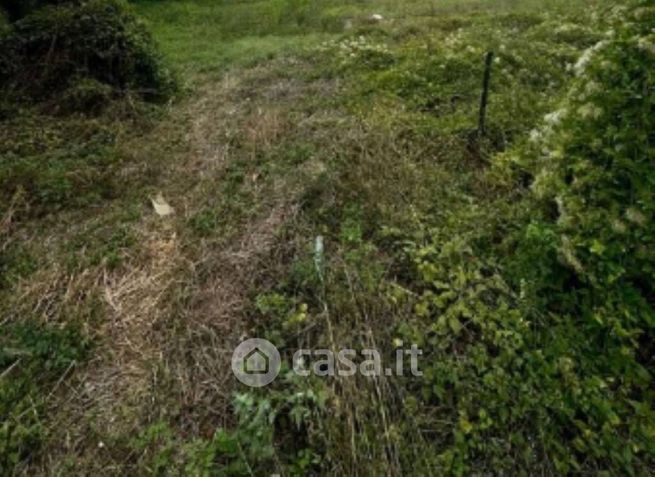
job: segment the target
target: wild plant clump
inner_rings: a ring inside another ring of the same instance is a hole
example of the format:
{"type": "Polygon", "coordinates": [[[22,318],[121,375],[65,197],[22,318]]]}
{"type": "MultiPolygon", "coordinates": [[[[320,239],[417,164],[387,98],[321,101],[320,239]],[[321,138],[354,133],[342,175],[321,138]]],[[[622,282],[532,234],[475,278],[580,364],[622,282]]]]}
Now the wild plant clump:
{"type": "MultiPolygon", "coordinates": [[[[655,321],[653,252],[655,200],[655,164],[653,158],[655,103],[655,9],[652,2],[640,1],[633,8],[617,7],[615,26],[574,65],[575,79],[559,110],[546,116],[542,127],[532,132],[528,145],[519,147],[519,166],[534,176],[529,195],[511,211],[504,229],[515,230],[494,244],[483,213],[474,214],[475,224],[433,233],[426,243],[407,249],[417,274],[415,321],[400,326],[405,338],[418,343],[428,353],[422,392],[424,405],[436,408],[435,422],[449,422],[450,434],[443,432],[436,464],[458,473],[515,472],[522,468],[559,473],[616,472],[628,475],[647,473],[655,461],[655,419],[653,390],[655,321]]],[[[430,419],[420,415],[424,427],[432,425],[430,419]]]]}
{"type": "Polygon", "coordinates": [[[125,2],[121,0],[91,0],[80,3],[74,2],[56,6],[46,6],[18,21],[0,39],[0,87],[23,95],[35,100],[44,100],[80,82],[80,78],[85,78],[110,87],[117,93],[132,92],[147,100],[159,100],[169,96],[173,88],[173,82],[169,73],[162,65],[151,37],[143,26],[130,12],[125,2]]]}
{"type": "Polygon", "coordinates": [[[535,296],[541,295],[544,313],[562,315],[561,322],[568,322],[577,343],[568,353],[583,382],[594,385],[588,390],[581,388],[571,401],[577,407],[570,422],[582,432],[575,443],[580,450],[592,455],[606,454],[615,467],[629,471],[643,468],[655,459],[655,419],[653,390],[655,321],[655,255],[652,249],[655,238],[653,219],[655,212],[655,162],[653,152],[655,124],[655,2],[642,0],[634,3],[634,8],[616,7],[616,24],[601,41],[587,50],[574,67],[576,79],[560,109],[545,118],[545,126],[532,135],[533,145],[526,152],[527,157],[537,158],[532,167],[536,174],[532,188],[541,214],[529,226],[540,231],[540,240],[549,247],[558,264],[550,266],[550,276],[534,277],[535,296]],[[547,290],[543,285],[552,277],[559,278],[563,290],[547,290]]]}
{"type": "MultiPolygon", "coordinates": [[[[655,140],[655,81],[652,74],[655,69],[655,7],[640,7],[627,16],[628,27],[609,31],[606,38],[587,50],[574,67],[576,80],[566,100],[557,111],[546,116],[544,127],[533,132],[532,141],[537,159],[534,191],[543,204],[553,204],[558,216],[554,229],[559,237],[558,249],[565,262],[585,284],[606,293],[612,289],[631,290],[634,300],[643,304],[654,294],[655,271],[652,266],[655,256],[645,245],[655,240],[655,228],[652,224],[655,207],[655,162],[651,145],[655,140]]],[[[654,324],[652,313],[632,315],[619,310],[611,321],[631,321],[654,324]]]]}

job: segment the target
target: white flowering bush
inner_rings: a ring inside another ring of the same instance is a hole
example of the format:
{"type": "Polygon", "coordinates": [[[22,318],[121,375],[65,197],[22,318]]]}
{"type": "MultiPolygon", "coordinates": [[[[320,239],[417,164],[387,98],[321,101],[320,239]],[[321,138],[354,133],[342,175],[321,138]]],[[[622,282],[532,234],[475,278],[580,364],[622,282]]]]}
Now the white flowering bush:
{"type": "MultiPolygon", "coordinates": [[[[655,277],[650,270],[653,253],[644,249],[644,245],[654,238],[651,222],[655,208],[655,165],[652,147],[655,136],[655,96],[652,73],[655,69],[655,49],[653,29],[655,25],[655,10],[651,7],[640,7],[626,16],[627,26],[586,50],[574,67],[576,80],[560,110],[546,116],[543,126],[531,135],[538,161],[533,189],[541,200],[556,202],[558,210],[557,231],[568,237],[583,268],[583,278],[598,286],[610,286],[631,276],[638,276],[638,281],[651,282],[655,277]]],[[[643,290],[648,295],[650,286],[643,290]]]]}
{"type": "MultiPolygon", "coordinates": [[[[507,267],[514,283],[538,312],[535,331],[532,346],[552,355],[556,369],[567,359],[566,371],[561,370],[563,382],[550,416],[567,429],[560,437],[563,447],[552,444],[562,471],[583,470],[594,461],[593,468],[627,474],[640,474],[652,467],[655,457],[655,418],[652,389],[655,330],[655,253],[651,246],[655,241],[655,155],[652,148],[655,141],[655,49],[653,43],[655,8],[653,1],[636,1],[631,8],[619,7],[612,12],[614,26],[602,39],[586,50],[572,67],[575,77],[566,97],[557,110],[545,116],[541,126],[531,132],[529,142],[520,155],[519,165],[535,175],[531,186],[535,207],[531,209],[526,227],[522,229],[507,267]]],[[[544,378],[541,392],[549,386],[544,378]]]]}
{"type": "Polygon", "coordinates": [[[395,99],[410,111],[430,114],[435,121],[432,127],[444,130],[466,130],[475,126],[486,53],[492,50],[495,54],[491,86],[490,129],[503,137],[502,142],[506,144],[529,131],[529,125],[533,124],[554,105],[564,84],[574,76],[573,70],[581,49],[596,42],[600,35],[594,25],[584,25],[585,18],[572,19],[559,28],[561,17],[513,14],[476,23],[475,28],[465,24],[432,32],[425,37],[411,38],[403,44],[381,44],[362,36],[324,44],[318,52],[333,57],[339,73],[355,76],[353,97],[361,97],[373,93],[395,99]],[[362,78],[362,70],[369,74],[362,78]]]}
{"type": "Polygon", "coordinates": [[[570,68],[571,86],[558,108],[547,114],[519,148],[518,166],[535,176],[526,197],[511,204],[502,201],[459,209],[453,219],[405,248],[418,276],[408,300],[414,305],[414,317],[399,327],[405,340],[419,343],[426,352],[422,394],[424,403],[436,416],[418,418],[420,427],[440,429],[447,422],[451,440],[442,432],[436,466],[454,474],[536,474],[648,475],[655,464],[655,419],[653,385],[655,342],[655,227],[652,223],[655,210],[655,99],[653,39],[655,12],[652,2],[643,1],[615,13],[613,30],[588,48],[570,68]]]}

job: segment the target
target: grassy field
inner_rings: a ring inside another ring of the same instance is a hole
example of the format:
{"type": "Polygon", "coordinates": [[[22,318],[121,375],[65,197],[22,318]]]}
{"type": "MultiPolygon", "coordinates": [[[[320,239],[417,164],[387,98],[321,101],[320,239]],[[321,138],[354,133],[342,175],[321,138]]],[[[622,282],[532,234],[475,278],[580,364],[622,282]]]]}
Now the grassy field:
{"type": "Polygon", "coordinates": [[[172,64],[188,72],[218,72],[233,66],[247,66],[282,54],[310,49],[331,38],[340,37],[349,26],[366,32],[371,30],[397,36],[416,30],[415,34],[429,31],[431,27],[437,27],[444,18],[497,15],[537,11],[541,9],[555,15],[562,11],[572,15],[585,7],[570,2],[551,0],[546,2],[507,0],[490,2],[477,0],[430,0],[358,2],[343,0],[329,0],[321,2],[297,0],[228,1],[220,2],[205,1],[183,2],[138,0],[137,11],[146,18],[172,64]],[[369,28],[367,20],[374,13],[388,18],[384,28],[369,28]]]}
{"type": "MultiPolygon", "coordinates": [[[[101,115],[52,117],[31,109],[13,110],[0,131],[4,161],[0,159],[0,323],[8,330],[1,343],[0,366],[0,473],[23,475],[442,475],[541,474],[646,472],[653,464],[647,437],[626,447],[592,447],[594,426],[551,403],[538,404],[547,389],[554,402],[566,401],[556,384],[574,378],[556,373],[537,386],[523,388],[507,377],[544,357],[516,350],[529,316],[541,298],[523,295],[526,285],[512,267],[526,266],[510,257],[527,252],[506,238],[522,229],[533,213],[521,175],[509,165],[567,93],[581,53],[604,38],[612,6],[596,0],[417,0],[413,1],[297,0],[141,0],[134,3],[184,87],[173,101],[157,108],[121,101],[101,115]],[[399,342],[415,342],[430,350],[423,378],[300,379],[289,371],[291,354],[297,347],[375,349],[392,356],[399,342]],[[230,372],[231,351],[245,336],[267,337],[280,348],[285,362],[282,375],[269,387],[257,392],[239,385],[230,372]],[[485,52],[495,52],[486,136],[475,135],[485,52]],[[476,323],[468,309],[438,316],[425,302],[452,287],[485,323],[476,323]],[[159,194],[175,209],[171,216],[157,216],[150,202],[159,194]],[[550,425],[565,415],[579,426],[559,435],[550,425]],[[317,273],[315,239],[324,237],[323,273],[317,273]],[[605,465],[601,454],[609,449],[618,456],[605,465]],[[443,377],[468,373],[468,384],[443,377]],[[477,330],[491,341],[476,347],[477,330]],[[512,326],[497,323],[492,307],[512,326]]],[[[642,429],[616,430],[640,436],[642,429]]]]}

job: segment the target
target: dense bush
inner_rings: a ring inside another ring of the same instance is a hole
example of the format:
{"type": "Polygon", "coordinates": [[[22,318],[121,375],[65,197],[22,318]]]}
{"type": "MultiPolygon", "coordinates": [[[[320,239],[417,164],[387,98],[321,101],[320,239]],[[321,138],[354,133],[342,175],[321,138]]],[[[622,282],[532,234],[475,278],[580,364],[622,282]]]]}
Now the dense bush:
{"type": "Polygon", "coordinates": [[[521,147],[516,165],[536,177],[527,199],[513,207],[504,228],[512,231],[501,241],[489,240],[496,234],[482,213],[472,214],[473,222],[431,234],[426,243],[407,249],[418,275],[415,321],[402,325],[404,335],[429,352],[422,390],[425,405],[439,409],[435,420],[451,423],[451,435],[444,434],[436,464],[454,472],[513,473],[526,468],[538,473],[614,473],[618,475],[646,475],[655,462],[655,422],[653,382],[653,343],[655,337],[653,227],[655,170],[653,159],[655,96],[653,73],[655,69],[655,9],[650,2],[640,1],[632,8],[616,8],[616,25],[603,40],[585,52],[575,66],[576,77],[561,109],[545,118],[543,127],[534,131],[529,145],[521,147]]]}
{"type": "Polygon", "coordinates": [[[70,0],[0,0],[0,8],[4,9],[10,21],[16,21],[38,8],[47,4],[60,4],[70,0]]]}
{"type": "MultiPolygon", "coordinates": [[[[559,218],[551,226],[558,237],[557,247],[565,262],[588,287],[603,291],[602,301],[612,289],[618,292],[626,299],[628,294],[646,306],[654,295],[655,255],[646,245],[655,241],[655,230],[651,223],[655,209],[655,162],[652,145],[655,140],[655,85],[653,72],[655,67],[655,35],[651,32],[655,22],[655,8],[639,8],[629,17],[632,22],[629,28],[610,32],[607,38],[588,50],[575,66],[577,77],[569,96],[560,109],[547,117],[545,127],[532,133],[532,155],[539,158],[535,166],[536,178],[533,188],[545,208],[553,204],[559,218]]],[[[652,314],[642,312],[633,314],[605,303],[614,318],[596,316],[595,320],[604,323],[629,321],[636,325],[655,325],[652,314]]]]}
{"type": "Polygon", "coordinates": [[[126,4],[120,0],[91,0],[80,5],[72,3],[59,6],[47,6],[13,24],[11,30],[0,38],[0,86],[15,93],[19,91],[37,100],[49,98],[55,93],[66,89],[74,84],[79,85],[79,78],[88,78],[112,87],[116,91],[132,91],[149,100],[162,99],[172,92],[173,83],[169,74],[162,66],[150,36],[144,27],[130,12],[126,4]]]}

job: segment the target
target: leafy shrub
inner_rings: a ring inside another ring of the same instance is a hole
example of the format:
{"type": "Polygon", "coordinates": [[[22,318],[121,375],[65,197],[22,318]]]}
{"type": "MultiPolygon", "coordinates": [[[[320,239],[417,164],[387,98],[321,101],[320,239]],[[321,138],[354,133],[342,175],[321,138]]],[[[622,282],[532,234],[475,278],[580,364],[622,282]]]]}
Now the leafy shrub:
{"type": "Polygon", "coordinates": [[[0,86],[20,91],[35,99],[44,99],[71,86],[82,77],[87,77],[121,91],[132,90],[148,100],[164,99],[172,92],[173,84],[170,74],[162,66],[151,38],[143,26],[130,12],[125,2],[121,0],[90,0],[78,5],[47,6],[13,24],[11,31],[0,38],[0,86]]]}
{"type": "Polygon", "coordinates": [[[322,393],[308,389],[292,393],[288,395],[274,391],[267,393],[266,397],[249,394],[236,394],[233,405],[238,422],[237,428],[232,430],[219,428],[210,439],[198,438],[181,443],[177,440],[171,428],[164,422],[158,422],[145,429],[132,443],[132,447],[142,454],[139,464],[151,473],[167,475],[193,475],[202,476],[219,475],[229,477],[256,475],[266,475],[282,465],[289,470],[288,475],[297,476],[309,475],[319,462],[319,458],[311,448],[304,448],[298,440],[293,441],[293,451],[289,451],[288,462],[280,462],[275,450],[281,443],[275,441],[276,428],[283,426],[292,426],[297,430],[306,425],[311,415],[324,406],[325,398],[322,393]]]}
{"type": "Polygon", "coordinates": [[[516,207],[524,221],[506,224],[513,231],[500,247],[488,240],[494,232],[478,223],[457,226],[454,231],[433,232],[427,242],[407,249],[419,277],[414,321],[401,325],[401,333],[427,350],[425,376],[421,391],[425,404],[440,410],[436,418],[451,431],[443,432],[436,464],[454,473],[514,473],[527,469],[563,473],[614,472],[625,475],[646,474],[655,461],[655,417],[652,384],[655,329],[653,253],[647,246],[655,241],[652,219],[655,211],[653,154],[655,97],[652,73],[655,69],[655,9],[650,2],[636,2],[634,9],[618,9],[617,24],[604,40],[585,52],[575,66],[576,76],[562,109],[545,117],[545,125],[532,133],[532,142],[521,150],[519,165],[537,175],[531,190],[535,193],[516,207]]]}
{"type": "MultiPolygon", "coordinates": [[[[644,249],[644,245],[653,241],[655,230],[650,222],[655,211],[655,197],[652,186],[655,181],[655,163],[652,152],[652,144],[655,139],[655,93],[652,71],[655,66],[655,37],[651,29],[655,24],[655,8],[637,10],[632,16],[630,26],[615,33],[586,51],[575,67],[578,76],[567,99],[558,111],[546,117],[546,127],[533,132],[534,150],[538,158],[534,190],[543,204],[556,203],[559,219],[552,225],[559,238],[558,248],[567,265],[586,283],[606,292],[616,287],[633,292],[645,298],[653,296],[655,275],[653,251],[644,249]]],[[[619,312],[622,320],[628,317],[619,312]]]]}
{"type": "MultiPolygon", "coordinates": [[[[586,51],[575,66],[576,79],[570,93],[558,111],[547,116],[545,126],[532,135],[534,144],[524,159],[536,174],[533,190],[541,211],[555,210],[556,219],[544,211],[530,226],[546,231],[553,237],[552,246],[565,273],[569,273],[568,288],[560,297],[567,299],[546,302],[548,312],[555,310],[569,314],[585,350],[579,361],[589,367],[587,372],[606,388],[604,399],[597,399],[589,411],[612,416],[612,433],[596,424],[596,435],[583,441],[586,452],[607,452],[616,466],[628,470],[640,467],[639,462],[652,462],[654,457],[655,416],[653,409],[652,374],[655,370],[652,359],[655,325],[653,252],[649,246],[655,240],[655,228],[652,224],[655,207],[655,163],[653,159],[655,104],[655,85],[652,73],[655,67],[655,7],[652,1],[638,1],[633,8],[617,7],[615,11],[617,25],[604,39],[586,51]]],[[[540,294],[540,282],[536,280],[536,294],[540,294]]]]}

